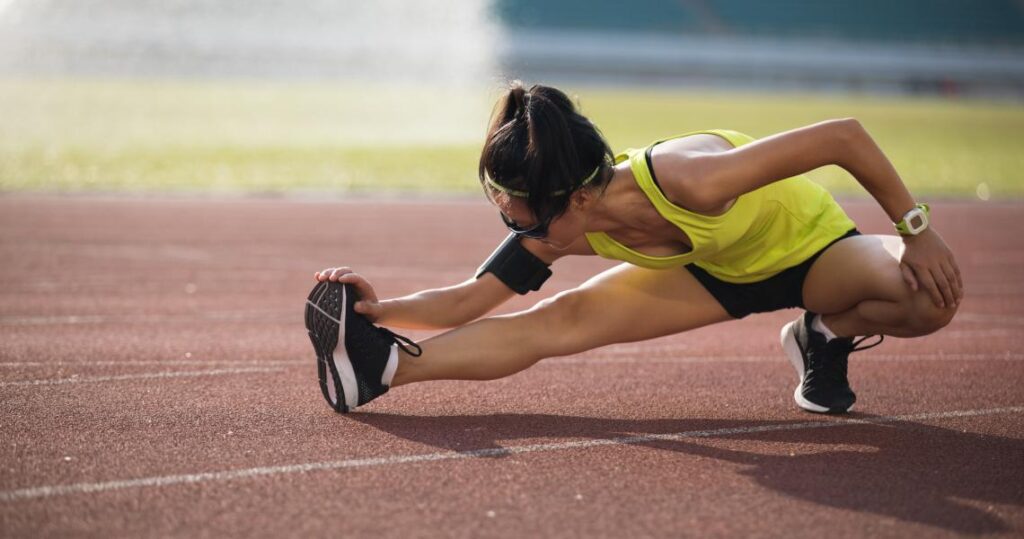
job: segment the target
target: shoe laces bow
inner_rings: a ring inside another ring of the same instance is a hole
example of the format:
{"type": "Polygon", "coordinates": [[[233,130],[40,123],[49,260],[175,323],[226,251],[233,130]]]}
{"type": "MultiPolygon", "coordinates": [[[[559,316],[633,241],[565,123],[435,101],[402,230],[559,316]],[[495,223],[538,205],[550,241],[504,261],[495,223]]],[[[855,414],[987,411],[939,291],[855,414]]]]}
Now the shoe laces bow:
{"type": "Polygon", "coordinates": [[[422,348],[413,340],[401,335],[395,333],[387,328],[381,327],[375,327],[375,329],[397,344],[400,348],[410,355],[416,357],[420,356],[422,353],[422,348]]]}

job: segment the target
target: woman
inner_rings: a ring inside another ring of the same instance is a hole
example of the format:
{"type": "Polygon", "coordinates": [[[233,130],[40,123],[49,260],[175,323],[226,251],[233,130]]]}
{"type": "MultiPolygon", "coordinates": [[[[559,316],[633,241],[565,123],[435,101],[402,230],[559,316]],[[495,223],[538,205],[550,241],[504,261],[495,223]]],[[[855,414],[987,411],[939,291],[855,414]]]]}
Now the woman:
{"type": "Polygon", "coordinates": [[[950,323],[962,297],[962,280],[953,254],[928,222],[928,206],[916,203],[883,153],[856,119],[830,120],[756,140],[735,131],[717,130],[689,133],[614,155],[596,127],[556,88],[514,82],[495,108],[480,161],[479,176],[485,192],[512,233],[470,281],[380,302],[366,278],[346,266],[321,270],[307,304],[306,323],[317,354],[321,388],[332,408],[345,413],[400,385],[439,379],[488,380],[511,375],[547,357],[575,354],[609,344],[650,339],[789,306],[806,310],[781,330],[782,348],[799,375],[793,399],[805,411],[846,413],[856,400],[846,377],[848,354],[878,344],[884,336],[913,337],[929,334],[950,323]],[[832,163],[849,171],[889,214],[901,235],[862,235],[828,192],[801,174],[832,163]],[[514,295],[538,289],[556,259],[568,255],[597,255],[626,262],[520,312],[476,320],[514,295]],[[411,328],[457,328],[416,344],[372,323],[411,328]],[[857,348],[866,337],[876,335],[879,342],[857,348]]]}

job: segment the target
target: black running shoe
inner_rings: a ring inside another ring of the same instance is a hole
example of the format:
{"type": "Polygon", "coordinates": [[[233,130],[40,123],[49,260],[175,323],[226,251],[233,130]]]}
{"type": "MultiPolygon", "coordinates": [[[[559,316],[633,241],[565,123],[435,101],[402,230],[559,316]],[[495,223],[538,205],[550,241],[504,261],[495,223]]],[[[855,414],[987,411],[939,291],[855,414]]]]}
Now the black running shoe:
{"type": "Polygon", "coordinates": [[[781,332],[781,341],[784,351],[796,370],[800,380],[794,392],[794,401],[805,410],[820,413],[844,413],[851,409],[857,397],[850,387],[847,375],[849,353],[874,347],[884,341],[884,336],[878,334],[879,340],[871,345],[860,347],[856,346],[871,336],[855,339],[848,337],[839,337],[826,341],[825,335],[813,329],[812,324],[815,313],[805,311],[800,317],[784,326],[781,332]]]}
{"type": "Polygon", "coordinates": [[[347,413],[387,392],[390,388],[382,382],[392,346],[396,343],[411,355],[418,356],[422,353],[421,347],[409,339],[372,324],[362,315],[354,311],[353,305],[358,300],[353,285],[327,281],[316,284],[306,301],[305,323],[317,357],[317,365],[320,387],[327,402],[338,412],[347,413]],[[338,348],[339,341],[343,343],[343,348],[338,348]],[[405,345],[410,345],[415,351],[405,345]]]}

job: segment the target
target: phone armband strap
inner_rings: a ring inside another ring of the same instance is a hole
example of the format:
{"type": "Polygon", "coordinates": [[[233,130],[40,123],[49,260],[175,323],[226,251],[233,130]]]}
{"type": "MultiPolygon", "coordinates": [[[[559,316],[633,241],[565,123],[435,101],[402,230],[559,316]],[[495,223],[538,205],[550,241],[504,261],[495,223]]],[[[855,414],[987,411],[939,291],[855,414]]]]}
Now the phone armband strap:
{"type": "Polygon", "coordinates": [[[520,239],[514,232],[509,235],[479,268],[476,274],[477,279],[487,272],[491,272],[503,283],[518,294],[525,294],[531,291],[538,291],[541,286],[552,274],[548,265],[521,245],[520,239]]]}

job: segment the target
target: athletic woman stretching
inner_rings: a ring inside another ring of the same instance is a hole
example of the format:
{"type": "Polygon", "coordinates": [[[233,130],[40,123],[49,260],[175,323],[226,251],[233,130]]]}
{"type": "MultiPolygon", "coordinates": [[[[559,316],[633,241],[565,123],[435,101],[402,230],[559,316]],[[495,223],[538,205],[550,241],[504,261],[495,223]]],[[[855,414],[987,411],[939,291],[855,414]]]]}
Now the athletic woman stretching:
{"type": "Polygon", "coordinates": [[[306,307],[306,324],[315,349],[322,393],[336,411],[347,412],[400,385],[439,379],[487,380],[510,376],[547,357],[570,355],[610,344],[651,339],[761,312],[801,306],[805,312],[781,329],[782,349],[798,372],[795,403],[812,412],[846,412],[856,400],[847,379],[848,354],[880,343],[883,335],[914,337],[929,334],[949,324],[963,295],[960,271],[949,248],[929,224],[927,204],[916,204],[890,162],[857,120],[850,118],[826,121],[756,140],[739,132],[719,129],[682,134],[614,155],[596,127],[556,88],[515,82],[496,104],[477,171],[484,191],[512,233],[469,281],[381,302],[366,279],[346,266],[319,271],[306,307]],[[862,235],[827,191],[801,174],[826,165],[838,165],[852,174],[892,219],[900,235],[862,235]],[[524,311],[476,320],[515,295],[538,289],[550,273],[548,266],[565,255],[596,255],[625,262],[524,311]],[[418,344],[373,323],[410,328],[456,328],[418,344]],[[880,336],[876,343],[857,348],[866,336],[880,336]]]}

